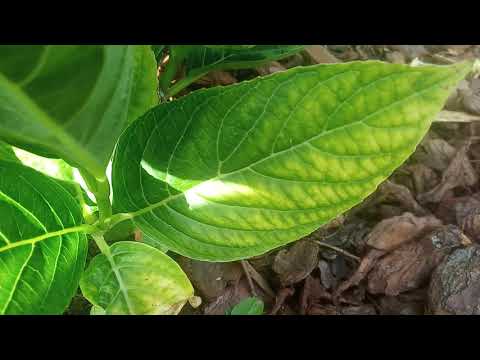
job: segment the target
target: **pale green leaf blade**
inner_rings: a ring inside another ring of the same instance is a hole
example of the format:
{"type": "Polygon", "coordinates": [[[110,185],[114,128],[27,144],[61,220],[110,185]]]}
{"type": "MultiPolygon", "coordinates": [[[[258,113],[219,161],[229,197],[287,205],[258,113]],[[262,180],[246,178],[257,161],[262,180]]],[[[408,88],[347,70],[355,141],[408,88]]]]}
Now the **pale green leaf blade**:
{"type": "Polygon", "coordinates": [[[95,202],[92,201],[86,192],[74,179],[74,169],[66,162],[60,159],[52,159],[39,156],[23,150],[16,148],[15,153],[20,162],[27,166],[32,168],[50,177],[63,187],[81,204],[85,204],[89,206],[95,206],[95,202]]]}
{"type": "Polygon", "coordinates": [[[160,315],[177,314],[188,300],[193,297],[193,288],[188,279],[179,266],[170,258],[158,250],[148,245],[136,242],[123,241],[113,244],[110,248],[111,254],[99,254],[90,263],[81,279],[80,285],[84,296],[93,304],[104,309],[107,315],[160,315]]]}
{"type": "Polygon", "coordinates": [[[98,306],[93,305],[90,311],[90,315],[105,315],[105,310],[98,306]]]}
{"type": "Polygon", "coordinates": [[[43,156],[62,158],[74,165],[85,169],[99,177],[103,175],[117,139],[128,123],[141,115],[156,102],[156,66],[154,56],[149,46],[45,46],[1,45],[0,50],[0,138],[16,146],[43,156]]]}
{"type": "Polygon", "coordinates": [[[227,261],[256,256],[309,234],[328,221],[359,203],[408,158],[422,138],[452,90],[470,69],[470,65],[412,67],[373,61],[311,66],[294,69],[235,85],[198,91],[178,100],[154,108],[125,131],[119,142],[113,163],[113,193],[117,211],[132,213],[135,223],[152,239],[185,256],[201,260],[227,261]]]}
{"type": "Polygon", "coordinates": [[[80,277],[85,264],[87,248],[86,238],[79,228],[83,221],[81,210],[72,196],[52,179],[28,167],[12,162],[0,161],[0,314],[62,314],[77,290],[80,277]]]}

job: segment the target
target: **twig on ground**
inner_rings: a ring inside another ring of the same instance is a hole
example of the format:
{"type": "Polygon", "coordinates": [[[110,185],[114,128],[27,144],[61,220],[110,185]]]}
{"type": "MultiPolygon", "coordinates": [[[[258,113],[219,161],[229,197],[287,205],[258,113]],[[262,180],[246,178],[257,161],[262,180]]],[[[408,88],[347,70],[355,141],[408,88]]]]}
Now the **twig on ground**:
{"type": "Polygon", "coordinates": [[[261,274],[257,272],[253,266],[247,261],[245,261],[244,266],[245,264],[244,269],[246,267],[251,277],[262,289],[268,295],[273,298],[275,298],[275,294],[274,292],[268,283],[261,274]]]}
{"type": "Polygon", "coordinates": [[[321,246],[326,247],[330,249],[340,253],[357,261],[358,262],[360,262],[361,259],[359,257],[352,254],[347,251],[333,245],[328,244],[317,240],[314,241],[314,242],[321,246]]]}
{"type": "Polygon", "coordinates": [[[248,281],[251,292],[251,294],[255,297],[257,297],[257,294],[253,284],[252,280],[248,267],[249,263],[245,260],[241,260],[241,264],[248,281]]]}

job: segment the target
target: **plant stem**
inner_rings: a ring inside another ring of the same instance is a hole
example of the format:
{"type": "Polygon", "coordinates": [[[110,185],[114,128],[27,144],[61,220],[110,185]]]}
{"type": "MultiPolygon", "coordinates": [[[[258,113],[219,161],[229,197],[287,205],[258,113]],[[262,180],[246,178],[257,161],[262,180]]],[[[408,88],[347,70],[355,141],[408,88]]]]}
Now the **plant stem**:
{"type": "Polygon", "coordinates": [[[97,179],[98,188],[96,193],[94,193],[96,198],[99,211],[99,218],[100,222],[104,221],[112,215],[112,207],[110,199],[110,185],[108,180],[106,177],[100,180],[97,179]]]}
{"type": "Polygon", "coordinates": [[[321,246],[326,247],[339,253],[343,255],[351,258],[357,261],[358,262],[362,261],[361,260],[359,257],[352,254],[347,251],[335,246],[321,241],[315,240],[314,242],[321,246]]]}
{"type": "Polygon", "coordinates": [[[110,199],[110,185],[107,177],[105,175],[101,178],[96,178],[86,171],[80,168],[79,170],[87,185],[90,191],[94,194],[98,208],[99,212],[99,219],[100,223],[104,222],[107,219],[112,216],[112,207],[110,199]]]}
{"type": "Polygon", "coordinates": [[[111,257],[110,247],[109,246],[104,239],[103,233],[99,232],[91,234],[91,235],[102,254],[106,255],[107,257],[111,257]]]}
{"type": "Polygon", "coordinates": [[[182,65],[185,58],[189,50],[189,46],[175,45],[170,46],[169,59],[164,72],[160,75],[159,80],[159,86],[163,100],[168,97],[167,94],[171,83],[178,71],[182,65]]]}

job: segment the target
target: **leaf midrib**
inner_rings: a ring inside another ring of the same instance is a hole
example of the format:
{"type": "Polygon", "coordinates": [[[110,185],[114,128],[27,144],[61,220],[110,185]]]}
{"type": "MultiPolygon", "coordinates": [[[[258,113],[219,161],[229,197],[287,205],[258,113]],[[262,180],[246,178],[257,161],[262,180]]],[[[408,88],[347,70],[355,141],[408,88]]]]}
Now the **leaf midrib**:
{"type": "MultiPolygon", "coordinates": [[[[127,213],[131,217],[135,217],[149,212],[161,206],[170,201],[183,196],[186,191],[191,191],[196,187],[208,182],[221,180],[229,176],[240,173],[252,167],[260,164],[265,161],[270,160],[275,157],[293,150],[330,133],[358,125],[358,123],[364,123],[365,120],[411,98],[419,96],[439,86],[451,78],[451,74],[448,75],[431,85],[423,89],[412,94],[397,100],[386,106],[369,114],[354,122],[329,130],[323,132],[307,139],[295,145],[283,150],[277,152],[258,160],[253,163],[239,169],[227,173],[223,173],[219,176],[214,177],[203,182],[189,189],[168,197],[159,202],[135,211],[127,213]]],[[[389,74],[370,83],[356,90],[355,93],[361,91],[377,82],[394,75],[395,74],[389,74]]],[[[344,105],[352,97],[349,97],[340,103],[337,107],[338,108],[344,105]]],[[[200,103],[198,107],[203,106],[200,103]]],[[[336,109],[332,112],[333,114],[336,109]]]]}

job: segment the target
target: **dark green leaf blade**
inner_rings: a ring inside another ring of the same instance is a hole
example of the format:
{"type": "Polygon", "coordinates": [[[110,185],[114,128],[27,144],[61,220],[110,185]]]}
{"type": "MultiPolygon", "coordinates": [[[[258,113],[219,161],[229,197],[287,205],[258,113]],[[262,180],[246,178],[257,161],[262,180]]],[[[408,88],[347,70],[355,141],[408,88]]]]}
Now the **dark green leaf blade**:
{"type": "Polygon", "coordinates": [[[0,314],[62,314],[77,290],[80,277],[85,264],[87,247],[86,237],[78,228],[83,222],[81,210],[75,200],[55,181],[32,169],[12,162],[0,161],[0,314]]]}
{"type": "Polygon", "coordinates": [[[131,212],[136,224],[152,239],[185,256],[206,261],[227,261],[256,256],[306,235],[363,200],[400,165],[408,158],[422,138],[452,90],[471,68],[470,64],[413,67],[372,61],[296,68],[280,73],[231,86],[198,91],[178,100],[156,107],[129,127],[120,139],[113,163],[113,191],[115,206],[120,212],[131,212]]]}

